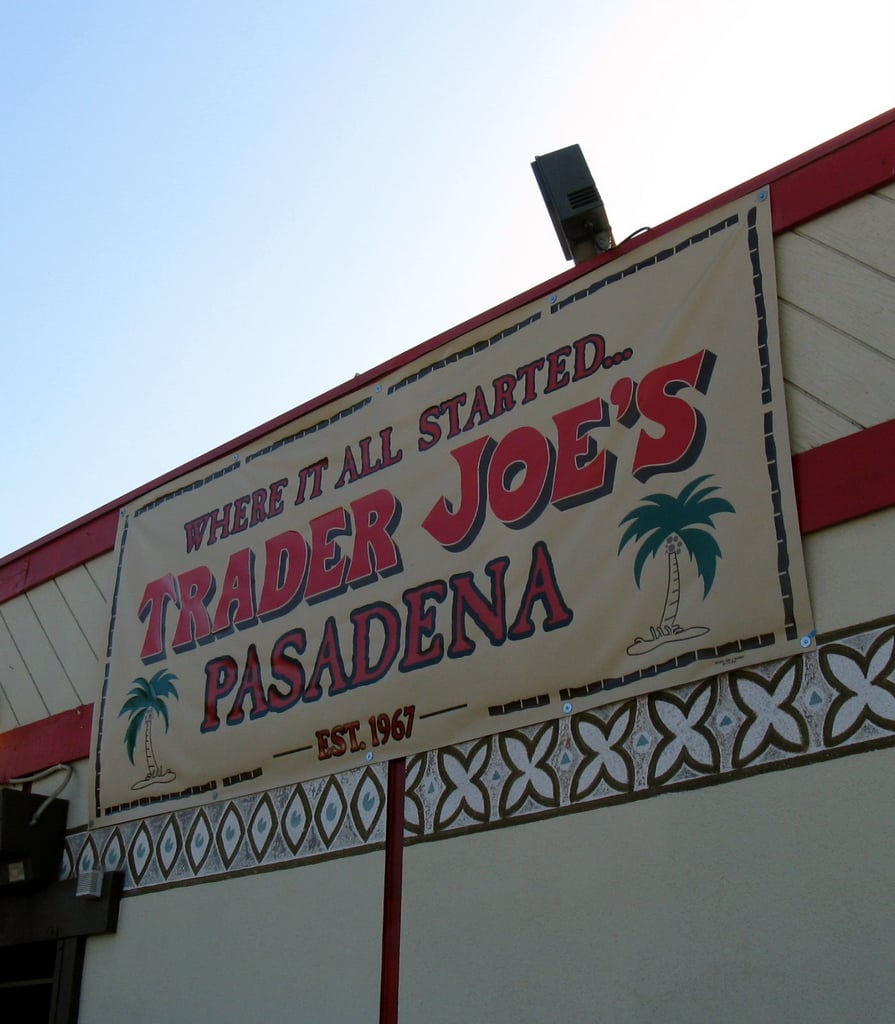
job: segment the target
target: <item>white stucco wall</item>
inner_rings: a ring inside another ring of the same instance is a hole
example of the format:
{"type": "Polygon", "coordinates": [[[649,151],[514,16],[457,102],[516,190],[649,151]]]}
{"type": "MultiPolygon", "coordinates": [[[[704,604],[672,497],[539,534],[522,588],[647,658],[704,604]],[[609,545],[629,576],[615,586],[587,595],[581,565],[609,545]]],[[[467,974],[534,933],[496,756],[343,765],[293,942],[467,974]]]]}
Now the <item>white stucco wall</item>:
{"type": "Polygon", "coordinates": [[[703,789],[410,848],[406,853],[401,1000],[401,1024],[558,1022],[596,1024],[654,1021],[765,1024],[770,1021],[891,1022],[895,988],[890,956],[895,925],[895,797],[891,783],[895,751],[885,750],[703,789]]]}
{"type": "Polygon", "coordinates": [[[144,895],[122,901],[118,933],[87,940],[79,1024],[204,1024],[248,1024],[265,1021],[374,1021],[378,1018],[383,854],[373,853],[284,870],[144,895]]]}

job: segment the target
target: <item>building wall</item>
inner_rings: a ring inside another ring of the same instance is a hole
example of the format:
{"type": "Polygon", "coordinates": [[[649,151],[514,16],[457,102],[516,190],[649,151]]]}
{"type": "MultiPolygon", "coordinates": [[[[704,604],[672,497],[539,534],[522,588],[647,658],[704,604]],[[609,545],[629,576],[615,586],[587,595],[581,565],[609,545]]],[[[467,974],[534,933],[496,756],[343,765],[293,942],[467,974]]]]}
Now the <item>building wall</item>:
{"type": "Polygon", "coordinates": [[[781,350],[786,381],[792,450],[795,454],[891,419],[895,413],[895,300],[895,253],[891,242],[895,234],[895,186],[889,185],[781,235],[775,240],[781,333],[781,350]]]}
{"type": "Polygon", "coordinates": [[[819,634],[861,624],[895,613],[895,551],[891,540],[895,534],[895,509],[888,509],[864,517],[857,522],[840,524],[802,539],[816,629],[819,634]]]}
{"type": "MultiPolygon", "coordinates": [[[[818,636],[816,649],[796,658],[609,705],[594,712],[421,755],[408,761],[401,993],[401,1023],[463,1019],[495,1021],[757,1020],[889,1020],[895,990],[885,953],[895,920],[891,771],[895,754],[895,506],[805,536],[806,564],[818,636]]],[[[66,795],[72,802],[64,874],[99,866],[126,872],[118,934],[88,939],[80,1020],[89,1022],[277,1019],[367,1021],[377,1016],[386,769],[376,766],[258,795],[104,828],[87,829],[86,762],[80,762],[66,795]]],[[[895,188],[892,184],[776,236],[782,344],[793,452],[806,452],[895,418],[895,188]]],[[[99,677],[114,563],[108,553],[15,595],[0,606],[0,734],[90,703],[99,677]]]]}
{"type": "MultiPolygon", "coordinates": [[[[817,652],[653,695],[626,699],[589,713],[409,759],[401,982],[401,1021],[640,1020],[662,1013],[666,1020],[886,1019],[895,987],[883,950],[895,922],[892,770],[895,765],[895,553],[891,544],[895,509],[815,535],[806,551],[821,633],[817,652]]],[[[266,1014],[291,1011],[299,989],[310,1020],[328,1005],[335,1020],[372,1020],[379,956],[385,789],[383,765],[204,809],[155,816],[141,824],[83,831],[70,836],[71,870],[126,864],[131,896],[123,902],[118,935],[88,940],[82,1020],[117,1021],[125,1005],[155,1006],[171,1022],[192,1020],[200,996],[221,1021],[246,1013],[248,993],[263,993],[266,1014]],[[152,950],[137,979],[123,987],[116,981],[142,948],[152,950]],[[217,975],[223,949],[242,967],[217,975]],[[290,962],[289,985],[277,982],[290,962]]]]}
{"type": "Polygon", "coordinates": [[[890,854],[895,840],[894,751],[886,750],[738,782],[605,808],[597,813],[566,816],[409,849],[405,856],[401,1024],[446,1024],[457,1021],[681,1022],[765,1023],[769,1021],[891,1021],[895,982],[888,954],[895,917],[895,875],[890,854]]]}
{"type": "Polygon", "coordinates": [[[381,927],[383,856],[374,853],[307,865],[299,870],[232,878],[224,882],[162,891],[123,901],[117,933],[88,940],[81,994],[80,1024],[148,1024],[213,1021],[217,1024],[244,1024],[251,1021],[371,1021],[377,1018],[379,999],[379,938],[381,927]]]}

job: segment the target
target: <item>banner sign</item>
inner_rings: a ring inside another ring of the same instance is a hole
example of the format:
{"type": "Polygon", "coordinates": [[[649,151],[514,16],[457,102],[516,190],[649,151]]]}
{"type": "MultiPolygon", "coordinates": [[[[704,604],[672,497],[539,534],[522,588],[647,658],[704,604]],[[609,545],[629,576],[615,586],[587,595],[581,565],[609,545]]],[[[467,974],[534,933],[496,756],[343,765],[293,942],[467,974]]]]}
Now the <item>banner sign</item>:
{"type": "Polygon", "coordinates": [[[106,820],[258,790],[525,725],[802,650],[813,635],[794,503],[779,350],[772,234],[766,191],[581,277],[557,294],[515,309],[280,429],[235,456],[175,482],[122,513],[106,667],[94,728],[94,817],[106,820]]]}

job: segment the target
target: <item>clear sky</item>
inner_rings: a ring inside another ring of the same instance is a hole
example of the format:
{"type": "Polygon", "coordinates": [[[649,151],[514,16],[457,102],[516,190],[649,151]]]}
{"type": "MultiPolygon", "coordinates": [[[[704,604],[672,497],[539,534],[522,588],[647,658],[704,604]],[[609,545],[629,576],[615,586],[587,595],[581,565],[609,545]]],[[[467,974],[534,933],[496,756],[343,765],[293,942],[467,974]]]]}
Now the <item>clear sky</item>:
{"type": "Polygon", "coordinates": [[[895,4],[890,0],[755,0],[748,4],[686,0],[456,0],[452,3],[273,0],[0,0],[0,337],[3,377],[0,557],[359,373],[567,268],[529,166],[534,156],[577,142],[584,150],[618,239],[685,210],[895,105],[895,4]]]}

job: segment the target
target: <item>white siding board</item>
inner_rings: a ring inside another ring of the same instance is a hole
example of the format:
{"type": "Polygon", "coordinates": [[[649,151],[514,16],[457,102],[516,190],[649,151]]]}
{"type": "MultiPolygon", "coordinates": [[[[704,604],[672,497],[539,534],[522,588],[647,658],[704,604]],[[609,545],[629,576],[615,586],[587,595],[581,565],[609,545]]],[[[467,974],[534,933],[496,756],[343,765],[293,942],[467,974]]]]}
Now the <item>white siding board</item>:
{"type": "Polygon", "coordinates": [[[96,659],[104,656],[107,642],[108,616],[108,603],[97,582],[97,576],[103,576],[92,571],[95,563],[90,563],[89,567],[79,567],[55,579],[62,596],[75,616],[96,659]]]}
{"type": "Polygon", "coordinates": [[[882,196],[870,194],[799,227],[795,233],[815,240],[890,276],[895,276],[895,203],[882,196]]]}
{"type": "Polygon", "coordinates": [[[776,253],[779,297],[885,354],[895,359],[895,287],[891,278],[813,240],[793,233],[788,233],[777,238],[776,253]]]}
{"type": "Polygon", "coordinates": [[[87,563],[85,568],[102,594],[107,605],[111,600],[114,589],[116,566],[117,566],[115,550],[113,550],[87,563]]]}
{"type": "Polygon", "coordinates": [[[23,660],[2,615],[0,608],[0,692],[0,732],[44,718],[48,715],[48,709],[36,688],[27,666],[23,660]]]}
{"type": "Polygon", "coordinates": [[[63,666],[48,639],[39,620],[25,594],[6,602],[2,608],[3,617],[36,688],[50,713],[54,714],[78,706],[81,702],[63,666]]]}
{"type": "Polygon", "coordinates": [[[780,303],[780,316],[783,368],[785,377],[803,391],[834,409],[854,423],[854,429],[867,427],[895,418],[895,362],[823,322],[816,319],[784,301],[780,303]]]}
{"type": "Polygon", "coordinates": [[[846,628],[890,615],[895,607],[892,582],[895,577],[895,506],[809,534],[803,540],[815,627],[819,633],[846,628]]]}
{"type": "Polygon", "coordinates": [[[70,606],[65,600],[55,582],[51,581],[31,590],[28,596],[49,642],[60,661],[81,703],[92,701],[97,685],[98,664],[96,655],[88,643],[82,628],[73,614],[70,606]]]}
{"type": "Polygon", "coordinates": [[[856,428],[852,422],[791,384],[785,384],[785,397],[789,427],[791,451],[795,454],[841,438],[856,432],[856,428]]]}

